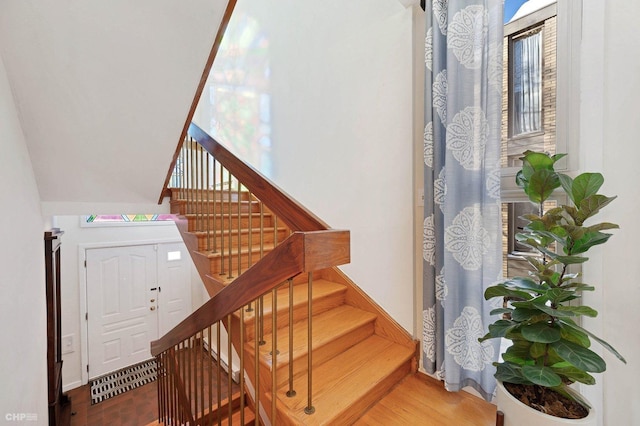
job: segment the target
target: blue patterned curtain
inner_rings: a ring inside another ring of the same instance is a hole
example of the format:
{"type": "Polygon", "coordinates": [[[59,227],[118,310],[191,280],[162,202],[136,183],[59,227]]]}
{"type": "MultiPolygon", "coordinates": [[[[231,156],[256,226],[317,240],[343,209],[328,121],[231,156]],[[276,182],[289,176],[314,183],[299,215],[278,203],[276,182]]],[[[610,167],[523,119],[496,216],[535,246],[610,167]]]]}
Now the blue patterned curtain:
{"type": "Polygon", "coordinates": [[[444,380],[446,389],[456,391],[471,385],[489,400],[495,389],[494,368],[491,363],[498,359],[499,342],[494,339],[481,344],[477,339],[486,333],[488,324],[492,322],[489,313],[492,308],[483,299],[484,289],[502,278],[501,212],[500,205],[500,149],[501,129],[503,0],[432,0],[426,2],[427,32],[425,42],[426,85],[425,89],[424,170],[425,198],[423,252],[423,363],[426,370],[444,380]]]}

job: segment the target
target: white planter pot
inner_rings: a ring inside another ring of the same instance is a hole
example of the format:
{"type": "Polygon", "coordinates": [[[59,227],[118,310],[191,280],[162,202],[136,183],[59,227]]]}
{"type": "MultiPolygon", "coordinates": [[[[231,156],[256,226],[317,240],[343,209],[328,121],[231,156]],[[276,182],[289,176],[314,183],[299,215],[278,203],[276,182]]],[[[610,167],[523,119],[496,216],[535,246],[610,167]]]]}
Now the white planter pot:
{"type": "Polygon", "coordinates": [[[501,382],[498,382],[497,392],[496,396],[497,410],[504,412],[504,426],[597,426],[597,419],[593,407],[589,412],[587,417],[580,419],[568,419],[560,418],[548,415],[534,409],[524,404],[511,395],[504,387],[501,382]]]}

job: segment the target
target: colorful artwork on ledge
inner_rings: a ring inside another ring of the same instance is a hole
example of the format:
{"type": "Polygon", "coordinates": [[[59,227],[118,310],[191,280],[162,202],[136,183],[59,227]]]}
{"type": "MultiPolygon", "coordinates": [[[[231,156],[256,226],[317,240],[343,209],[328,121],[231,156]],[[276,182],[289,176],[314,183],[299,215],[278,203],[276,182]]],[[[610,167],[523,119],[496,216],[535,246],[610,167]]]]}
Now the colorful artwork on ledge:
{"type": "Polygon", "coordinates": [[[174,220],[174,215],[170,214],[122,214],[118,215],[88,215],[86,221],[87,223],[108,222],[112,223],[117,222],[145,222],[168,221],[174,220]]]}

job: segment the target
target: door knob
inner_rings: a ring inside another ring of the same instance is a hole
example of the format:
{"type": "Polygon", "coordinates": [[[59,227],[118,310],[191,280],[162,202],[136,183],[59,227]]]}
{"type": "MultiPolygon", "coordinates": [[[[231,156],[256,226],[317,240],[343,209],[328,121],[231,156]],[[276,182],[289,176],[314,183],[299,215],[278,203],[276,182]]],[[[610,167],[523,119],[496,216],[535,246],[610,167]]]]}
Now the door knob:
{"type": "Polygon", "coordinates": [[[150,309],[152,311],[153,311],[157,308],[155,306],[151,306],[150,309]]]}

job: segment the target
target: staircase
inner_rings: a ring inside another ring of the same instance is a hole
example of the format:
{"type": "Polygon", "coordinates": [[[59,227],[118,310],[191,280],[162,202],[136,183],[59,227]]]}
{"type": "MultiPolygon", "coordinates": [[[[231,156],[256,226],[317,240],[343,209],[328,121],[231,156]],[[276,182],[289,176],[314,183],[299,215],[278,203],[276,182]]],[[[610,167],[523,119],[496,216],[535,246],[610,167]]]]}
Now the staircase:
{"type": "Polygon", "coordinates": [[[187,138],[177,154],[170,187],[164,193],[171,198],[171,211],[177,215],[176,222],[211,299],[168,334],[152,344],[152,352],[159,361],[159,388],[160,424],[207,424],[214,421],[212,412],[223,412],[234,417],[233,424],[334,425],[352,425],[404,378],[417,369],[417,345],[413,338],[335,266],[349,261],[349,232],[333,230],[257,172],[241,162],[192,123],[187,138]],[[204,389],[206,381],[198,381],[198,371],[191,372],[188,360],[180,359],[181,348],[195,346],[241,371],[240,387],[246,391],[232,410],[220,409],[225,401],[215,400],[214,391],[204,389]],[[237,351],[239,361],[228,355],[226,360],[218,354],[225,344],[225,330],[229,352],[237,351]]]}

